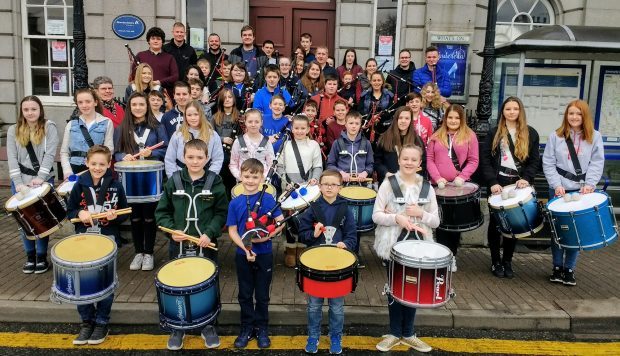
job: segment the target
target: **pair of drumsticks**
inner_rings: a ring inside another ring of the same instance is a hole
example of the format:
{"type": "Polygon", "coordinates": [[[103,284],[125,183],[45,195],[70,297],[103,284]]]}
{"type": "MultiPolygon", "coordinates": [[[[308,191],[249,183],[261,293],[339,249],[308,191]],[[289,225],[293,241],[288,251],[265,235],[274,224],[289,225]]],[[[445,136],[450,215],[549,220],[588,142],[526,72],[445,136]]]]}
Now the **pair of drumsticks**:
{"type": "MultiPolygon", "coordinates": [[[[180,235],[196,244],[199,244],[200,240],[198,237],[195,237],[184,233],[177,230],[170,229],[163,226],[158,226],[159,229],[165,232],[172,234],[180,235]]],[[[213,249],[213,250],[217,251],[218,249],[216,248],[214,243],[210,242],[207,248],[213,249]]]]}
{"type": "MultiPolygon", "coordinates": [[[[129,214],[133,211],[131,207],[128,208],[120,209],[116,210],[116,215],[122,215],[129,214]]],[[[103,212],[99,213],[93,214],[91,216],[92,219],[97,219],[104,218],[107,216],[108,212],[103,212]]],[[[69,221],[72,223],[76,223],[81,222],[81,218],[74,218],[69,221]]]]}

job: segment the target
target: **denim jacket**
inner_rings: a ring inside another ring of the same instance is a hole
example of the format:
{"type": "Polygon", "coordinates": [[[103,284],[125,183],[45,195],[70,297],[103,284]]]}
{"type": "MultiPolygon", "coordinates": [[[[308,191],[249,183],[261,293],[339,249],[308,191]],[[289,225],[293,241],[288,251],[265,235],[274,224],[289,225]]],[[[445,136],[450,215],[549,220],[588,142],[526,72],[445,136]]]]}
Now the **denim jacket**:
{"type": "MultiPolygon", "coordinates": [[[[66,126],[60,153],[63,173],[72,172],[71,165],[85,165],[85,154],[90,149],[79,126],[87,125],[81,117],[77,119],[69,121],[66,126]],[[72,152],[84,152],[84,157],[78,156],[72,156],[72,152]]],[[[88,131],[89,134],[95,144],[104,145],[108,147],[114,153],[113,134],[113,124],[111,120],[97,113],[95,120],[88,131]]]]}

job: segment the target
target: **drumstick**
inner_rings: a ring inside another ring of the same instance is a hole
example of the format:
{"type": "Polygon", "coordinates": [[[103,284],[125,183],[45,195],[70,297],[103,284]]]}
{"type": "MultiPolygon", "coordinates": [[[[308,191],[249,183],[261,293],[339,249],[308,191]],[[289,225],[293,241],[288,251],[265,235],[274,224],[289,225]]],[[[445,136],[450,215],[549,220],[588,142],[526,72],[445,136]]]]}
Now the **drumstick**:
{"type": "Polygon", "coordinates": [[[352,182],[372,182],[372,178],[365,178],[355,177],[351,177],[349,181],[352,182]]]}
{"type": "MultiPolygon", "coordinates": [[[[157,148],[158,148],[164,144],[164,141],[162,141],[152,146],[148,147],[144,148],[148,150],[153,150],[157,148]]],[[[138,153],[133,155],[134,158],[138,158],[136,157],[140,156],[140,152],[138,153]]]]}
{"type": "MultiPolygon", "coordinates": [[[[132,208],[130,206],[129,208],[121,209],[117,210],[116,213],[118,215],[123,215],[128,214],[132,212],[132,208]]],[[[91,217],[93,219],[105,218],[107,216],[107,212],[101,212],[103,213],[92,214],[91,217]]],[[[81,222],[81,218],[74,218],[69,221],[72,223],[76,223],[81,222]]]]}
{"type": "MultiPolygon", "coordinates": [[[[167,233],[180,235],[189,240],[197,244],[199,244],[200,240],[199,238],[189,235],[179,231],[164,227],[165,226],[158,226],[159,229],[167,233]]],[[[218,249],[216,248],[214,243],[210,242],[207,247],[217,251],[218,249]]]]}

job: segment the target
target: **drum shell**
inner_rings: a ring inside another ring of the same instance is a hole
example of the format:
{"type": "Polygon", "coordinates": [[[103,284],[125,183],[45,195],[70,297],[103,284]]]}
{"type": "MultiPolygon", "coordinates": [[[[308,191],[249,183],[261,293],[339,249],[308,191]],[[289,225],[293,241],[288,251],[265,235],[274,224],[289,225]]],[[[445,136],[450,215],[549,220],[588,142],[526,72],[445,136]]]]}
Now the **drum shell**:
{"type": "MultiPolygon", "coordinates": [[[[188,330],[201,327],[214,321],[221,309],[218,278],[220,268],[212,261],[215,266],[215,270],[214,274],[204,281],[191,286],[181,287],[172,287],[161,282],[158,278],[159,270],[156,275],[155,282],[159,307],[160,325],[163,329],[168,330],[174,329],[179,330],[188,330]]],[[[167,263],[177,262],[173,260],[167,263]]]]}
{"type": "Polygon", "coordinates": [[[366,232],[374,230],[375,226],[372,217],[374,206],[376,198],[364,199],[357,199],[353,197],[349,196],[341,195],[341,197],[347,201],[348,207],[352,213],[356,222],[357,232],[366,232]]]}
{"type": "Polygon", "coordinates": [[[500,207],[489,205],[491,215],[495,218],[502,235],[508,238],[526,238],[531,236],[539,231],[543,228],[543,216],[533,191],[530,196],[519,204],[504,207],[500,207]]]}
{"type": "Polygon", "coordinates": [[[143,163],[145,161],[135,161],[142,163],[132,166],[123,161],[115,163],[115,171],[118,173],[118,177],[125,191],[128,203],[135,203],[158,202],[163,192],[163,179],[164,163],[157,161],[150,161],[143,163]]]}
{"type": "Polygon", "coordinates": [[[436,191],[436,196],[439,209],[440,223],[438,229],[456,232],[461,232],[470,231],[476,229],[482,225],[484,220],[480,207],[480,201],[481,193],[478,187],[473,193],[457,196],[444,196],[440,194],[441,189],[436,191]]]}
{"type": "MultiPolygon", "coordinates": [[[[337,270],[329,271],[320,270],[309,267],[303,264],[300,257],[296,265],[297,283],[301,291],[315,297],[324,298],[334,298],[343,297],[355,291],[358,279],[358,263],[356,258],[354,264],[337,270]]],[[[307,249],[303,252],[316,248],[338,248],[334,246],[315,246],[307,249]]]]}
{"type": "Polygon", "coordinates": [[[557,235],[559,245],[561,248],[578,250],[593,250],[605,247],[617,240],[618,232],[615,227],[616,223],[613,213],[613,208],[609,199],[591,208],[573,212],[560,212],[554,211],[548,208],[551,203],[562,197],[558,197],[549,201],[547,205],[547,209],[549,213],[550,222],[554,224],[554,228],[557,235]]]}
{"type": "Polygon", "coordinates": [[[46,237],[50,235],[59,229],[62,223],[66,218],[66,204],[64,200],[58,196],[52,186],[49,185],[50,189],[46,193],[27,203],[12,209],[5,209],[11,214],[23,231],[28,239],[35,239],[35,236],[39,238],[46,237]]]}
{"type": "MultiPolygon", "coordinates": [[[[114,242],[114,248],[112,252],[102,258],[93,261],[83,262],[73,262],[62,260],[56,255],[54,246],[51,252],[51,259],[53,266],[54,282],[53,280],[52,291],[53,298],[65,303],[78,305],[89,304],[102,300],[113,294],[118,286],[118,280],[116,272],[116,266],[117,246],[114,242]]],[[[77,235],[73,235],[66,238],[72,237],[77,235]]]]}

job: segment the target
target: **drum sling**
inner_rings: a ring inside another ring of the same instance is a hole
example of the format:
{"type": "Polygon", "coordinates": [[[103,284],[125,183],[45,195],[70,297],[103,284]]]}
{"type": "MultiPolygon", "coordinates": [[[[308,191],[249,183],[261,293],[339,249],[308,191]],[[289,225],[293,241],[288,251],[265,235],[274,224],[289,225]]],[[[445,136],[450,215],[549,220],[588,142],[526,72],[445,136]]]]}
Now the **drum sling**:
{"type": "MultiPolygon", "coordinates": [[[[94,146],[94,142],[88,131],[88,129],[84,126],[79,124],[79,122],[78,121],[78,125],[85,140],[89,148],[93,146],[94,146]]],[[[71,157],[87,157],[87,153],[86,152],[78,151],[71,151],[70,154],[71,157]]]]}
{"type": "Polygon", "coordinates": [[[449,157],[451,160],[453,164],[456,171],[460,173],[462,171],[459,163],[458,158],[454,149],[452,136],[448,135],[449,147],[449,157]]]}
{"type": "MultiPolygon", "coordinates": [[[[303,162],[296,142],[295,139],[290,140],[295,157],[299,172],[304,182],[308,181],[309,171],[307,173],[303,165],[303,162]]],[[[292,181],[288,175],[285,175],[288,182],[292,184],[292,181]]]]}
{"type": "MultiPolygon", "coordinates": [[[[393,175],[388,178],[397,203],[401,205],[405,204],[404,196],[397,181],[396,176],[393,175]]],[[[418,199],[418,205],[421,206],[428,203],[428,196],[430,188],[430,184],[427,180],[423,180],[422,187],[418,199]]],[[[397,240],[397,242],[407,239],[410,233],[411,232],[403,228],[397,240]]],[[[414,234],[417,239],[421,239],[416,231],[414,234]]]]}
{"type": "Polygon", "coordinates": [[[31,142],[29,141],[27,145],[26,144],[26,149],[33,168],[31,169],[25,166],[18,162],[18,163],[21,173],[26,174],[32,176],[37,176],[40,168],[40,165],[37,158],[33,147],[31,142]]]}
{"type": "MultiPolygon", "coordinates": [[[[237,139],[238,139],[241,151],[246,152],[248,151],[247,145],[244,138],[243,139],[243,135],[239,135],[237,139]]],[[[265,148],[268,142],[268,138],[264,136],[263,135],[263,139],[261,141],[257,150],[257,152],[263,151],[265,148]]]]}
{"type": "Polygon", "coordinates": [[[567,145],[571,160],[576,174],[571,173],[558,167],[556,167],[557,172],[562,176],[567,179],[577,183],[583,183],[585,179],[586,175],[582,170],[581,166],[576,153],[572,140],[569,135],[565,140],[567,145]]]}

